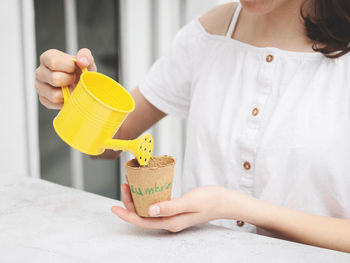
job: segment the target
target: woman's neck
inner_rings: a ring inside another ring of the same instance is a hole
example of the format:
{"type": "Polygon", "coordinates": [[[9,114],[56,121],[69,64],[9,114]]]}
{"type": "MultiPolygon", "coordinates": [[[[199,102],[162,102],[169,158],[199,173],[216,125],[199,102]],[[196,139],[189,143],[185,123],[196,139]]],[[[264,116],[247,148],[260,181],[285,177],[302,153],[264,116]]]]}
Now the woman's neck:
{"type": "Polygon", "coordinates": [[[302,4],[302,0],[291,0],[280,6],[273,9],[273,11],[263,15],[258,15],[250,13],[242,9],[233,38],[240,41],[259,47],[274,47],[285,50],[304,52],[313,52],[312,47],[312,43],[306,35],[306,33],[300,13],[300,9],[302,4]]]}

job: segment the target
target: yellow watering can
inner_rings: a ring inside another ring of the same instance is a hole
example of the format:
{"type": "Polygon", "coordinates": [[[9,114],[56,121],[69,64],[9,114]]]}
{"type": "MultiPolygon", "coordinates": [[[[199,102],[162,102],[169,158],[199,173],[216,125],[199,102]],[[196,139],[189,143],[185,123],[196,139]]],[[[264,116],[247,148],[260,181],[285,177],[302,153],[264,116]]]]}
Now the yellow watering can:
{"type": "Polygon", "coordinates": [[[135,107],[135,103],[131,95],[118,83],[112,79],[100,73],[89,71],[84,67],[79,81],[71,95],[68,87],[62,87],[64,99],[64,104],[61,110],[53,121],[53,125],[56,132],[68,145],[79,151],[89,155],[98,155],[103,153],[105,149],[128,151],[132,153],[138,161],[140,165],[147,165],[152,154],[153,148],[153,140],[152,135],[148,134],[137,139],[133,140],[117,140],[112,138],[123,122],[129,113],[133,111],[135,107]]]}

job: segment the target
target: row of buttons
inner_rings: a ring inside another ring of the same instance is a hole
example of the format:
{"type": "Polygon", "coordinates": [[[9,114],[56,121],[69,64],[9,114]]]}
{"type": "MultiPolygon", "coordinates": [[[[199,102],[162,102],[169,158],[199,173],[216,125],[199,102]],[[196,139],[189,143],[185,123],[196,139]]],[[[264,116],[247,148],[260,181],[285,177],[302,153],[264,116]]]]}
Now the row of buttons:
{"type": "MultiPolygon", "coordinates": [[[[258,116],[260,112],[259,108],[256,107],[252,109],[251,115],[254,117],[258,116]]],[[[248,171],[251,169],[251,163],[247,161],[246,160],[243,164],[243,168],[248,171]]],[[[274,56],[270,54],[266,56],[266,61],[267,63],[271,63],[273,61],[274,57],[274,56]]],[[[238,227],[243,227],[245,223],[242,221],[237,220],[236,223],[238,227]]]]}
{"type": "MultiPolygon", "coordinates": [[[[266,61],[267,63],[271,63],[273,61],[274,57],[274,56],[270,54],[266,56],[266,61]]],[[[251,164],[247,161],[243,163],[243,166],[245,170],[250,170],[251,168],[251,164]]],[[[254,117],[258,116],[259,112],[259,109],[255,107],[252,111],[251,113],[254,117]]]]}

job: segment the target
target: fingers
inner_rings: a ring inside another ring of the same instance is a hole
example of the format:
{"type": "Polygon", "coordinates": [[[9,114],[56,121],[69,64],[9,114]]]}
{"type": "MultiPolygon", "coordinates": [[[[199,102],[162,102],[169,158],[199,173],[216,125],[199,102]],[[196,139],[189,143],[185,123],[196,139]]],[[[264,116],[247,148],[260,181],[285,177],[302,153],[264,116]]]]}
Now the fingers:
{"type": "Polygon", "coordinates": [[[127,184],[122,184],[121,188],[122,196],[122,201],[126,208],[131,212],[137,213],[134,206],[132,197],[130,191],[129,185],[127,184]]]}
{"type": "Polygon", "coordinates": [[[63,103],[54,103],[50,101],[44,97],[43,96],[39,96],[40,103],[44,105],[46,108],[51,109],[61,109],[63,105],[63,103]]]}
{"type": "Polygon", "coordinates": [[[90,50],[86,48],[84,48],[79,50],[76,56],[77,64],[80,68],[86,68],[90,71],[96,71],[97,69],[95,64],[94,59],[92,55],[90,50]]]}
{"type": "Polygon", "coordinates": [[[199,213],[184,213],[175,216],[169,217],[164,218],[165,230],[167,230],[170,232],[179,232],[191,226],[192,226],[209,221],[199,213]]]}
{"type": "Polygon", "coordinates": [[[35,72],[37,81],[36,82],[35,87],[39,95],[40,101],[45,107],[52,109],[58,109],[62,107],[63,100],[62,91],[54,87],[70,86],[73,89],[78,80],[81,72],[79,68],[87,67],[90,70],[96,71],[96,66],[94,62],[94,59],[89,49],[83,48],[77,54],[77,64],[73,60],[73,56],[70,55],[55,49],[46,50],[40,57],[40,65],[35,72]]]}
{"type": "MultiPolygon", "coordinates": [[[[223,191],[217,187],[201,187],[188,192],[180,198],[170,201],[162,202],[152,205],[149,209],[150,218],[144,218],[137,215],[136,213],[121,207],[113,207],[112,211],[123,220],[130,223],[143,228],[164,229],[173,232],[178,232],[184,229],[197,224],[207,222],[221,217],[216,217],[217,213],[212,211],[217,206],[216,201],[210,204],[211,199],[218,200],[218,191],[223,191]]],[[[122,191],[127,190],[130,196],[130,189],[128,188],[122,191]]]]}
{"type": "MultiPolygon", "coordinates": [[[[75,70],[75,64],[73,60],[73,56],[70,55],[58,50],[54,49],[50,49],[43,53],[40,57],[40,64],[44,66],[53,71],[60,71],[68,73],[73,73],[75,70]]],[[[94,59],[92,55],[90,49],[84,48],[79,50],[76,56],[77,61],[77,65],[81,68],[86,67],[91,71],[96,71],[96,66],[94,62],[94,59]]]]}
{"type": "Polygon", "coordinates": [[[59,71],[69,73],[74,73],[75,69],[75,64],[72,56],[61,51],[54,49],[50,49],[43,53],[40,57],[40,64],[44,66],[53,71],[59,71]]]}
{"type": "MultiPolygon", "coordinates": [[[[182,198],[178,199],[174,199],[170,201],[163,202],[150,206],[149,211],[149,215],[153,217],[167,216],[171,216],[183,213],[190,212],[197,212],[190,208],[190,203],[182,198]]],[[[122,196],[122,200],[124,204],[127,209],[128,210],[132,212],[136,212],[131,194],[129,185],[127,184],[122,184],[121,188],[122,196]]]]}
{"type": "Polygon", "coordinates": [[[55,49],[50,49],[43,53],[40,57],[40,65],[35,72],[37,80],[35,84],[35,87],[39,95],[40,102],[45,106],[50,109],[58,109],[62,107],[63,100],[63,96],[61,90],[55,87],[74,85],[74,83],[77,77],[76,76],[75,71],[77,67],[76,66],[71,55],[65,53],[55,49]]]}
{"type": "Polygon", "coordinates": [[[134,225],[142,228],[153,229],[163,229],[172,232],[178,232],[184,229],[197,224],[202,223],[208,221],[198,213],[185,213],[174,216],[169,217],[157,218],[146,218],[140,217],[135,213],[123,208],[118,206],[115,206],[110,210],[120,218],[125,221],[134,225]]]}
{"type": "Polygon", "coordinates": [[[46,83],[40,82],[42,81],[38,81],[35,83],[35,87],[39,96],[44,97],[53,104],[62,104],[63,102],[63,96],[61,88],[54,87],[46,83]]]}
{"type": "MultiPolygon", "coordinates": [[[[191,213],[184,201],[180,199],[176,199],[172,201],[164,202],[153,205],[159,207],[160,214],[157,216],[164,216],[166,217],[154,218],[147,218],[141,217],[137,215],[135,209],[130,191],[129,185],[123,184],[121,188],[122,190],[122,199],[126,209],[122,207],[116,206],[112,207],[112,212],[118,216],[118,217],[127,222],[135,225],[142,228],[157,229],[162,229],[167,230],[171,232],[178,232],[192,225],[206,221],[199,213],[191,213]]],[[[152,217],[152,211],[151,207],[149,213],[152,217]]]]}
{"type": "Polygon", "coordinates": [[[53,71],[46,67],[47,66],[40,65],[37,69],[35,73],[36,73],[36,79],[42,82],[47,83],[52,86],[56,87],[67,86],[73,84],[75,80],[75,74],[71,73],[67,73],[59,71],[53,71]]]}
{"type": "Polygon", "coordinates": [[[113,206],[111,209],[111,211],[123,220],[127,222],[131,223],[135,225],[140,226],[140,220],[141,218],[134,212],[132,212],[127,209],[125,209],[121,207],[117,206],[113,206]]]}
{"type": "Polygon", "coordinates": [[[142,228],[157,229],[167,229],[167,225],[166,222],[164,222],[163,218],[144,218],[139,216],[134,212],[132,212],[128,210],[118,206],[113,206],[115,207],[112,207],[111,211],[118,216],[118,217],[127,222],[142,228]]]}
{"type": "Polygon", "coordinates": [[[182,198],[178,199],[174,199],[170,201],[163,202],[150,206],[149,211],[149,215],[153,217],[167,216],[171,216],[184,213],[193,212],[197,212],[192,209],[191,208],[187,200],[187,203],[186,200],[182,198]]]}

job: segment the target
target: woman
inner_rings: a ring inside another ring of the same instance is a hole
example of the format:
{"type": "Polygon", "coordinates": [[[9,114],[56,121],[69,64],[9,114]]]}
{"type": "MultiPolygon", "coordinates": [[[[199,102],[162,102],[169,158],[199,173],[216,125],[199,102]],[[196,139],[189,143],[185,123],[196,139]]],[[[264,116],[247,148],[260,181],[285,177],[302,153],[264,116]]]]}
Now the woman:
{"type": "MultiPolygon", "coordinates": [[[[347,0],[328,1],[280,0],[241,0],[241,4],[231,3],[217,7],[185,27],[178,33],[170,53],[156,62],[140,86],[132,91],[136,106],[116,135],[117,138],[128,139],[135,138],[168,114],[187,119],[188,126],[183,181],[184,194],[181,198],[151,206],[148,213],[155,218],[142,218],[136,215],[128,185],[122,185],[122,196],[126,209],[113,206],[112,211],[124,220],[141,227],[166,229],[175,232],[196,224],[209,221],[234,229],[267,234],[321,247],[350,252],[350,124],[350,80],[349,76],[350,4],[347,0]]],[[[79,74],[70,56],[54,49],[41,54],[41,63],[36,72],[37,78],[36,87],[42,104],[49,108],[59,109],[64,101],[59,87],[65,85],[74,86],[79,74]]],[[[78,66],[96,70],[92,55],[86,48],[77,53],[78,66]]],[[[106,152],[104,158],[117,158],[120,153],[106,152]]]]}

